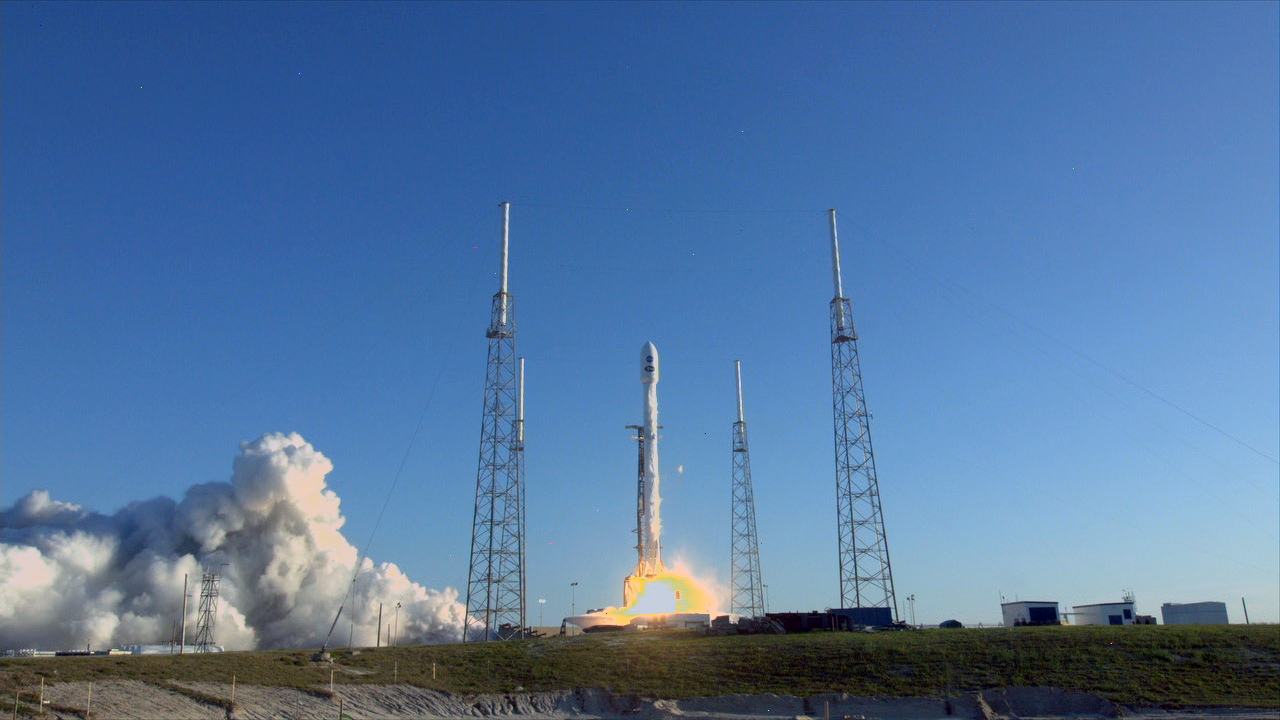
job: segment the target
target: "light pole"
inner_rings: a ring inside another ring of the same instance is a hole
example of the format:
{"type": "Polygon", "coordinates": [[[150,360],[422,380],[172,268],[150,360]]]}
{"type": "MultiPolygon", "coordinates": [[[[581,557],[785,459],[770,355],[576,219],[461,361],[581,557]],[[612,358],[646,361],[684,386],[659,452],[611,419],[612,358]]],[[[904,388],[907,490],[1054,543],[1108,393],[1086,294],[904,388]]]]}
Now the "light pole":
{"type": "Polygon", "coordinates": [[[769,603],[768,598],[768,584],[762,584],[764,599],[765,608],[764,609],[767,614],[768,612],[769,603]]]}
{"type": "Polygon", "coordinates": [[[186,626],[187,608],[188,588],[188,574],[184,574],[184,588],[183,593],[182,616],[181,620],[182,624],[179,648],[178,650],[179,654],[183,653],[185,648],[186,626]]]}
{"type": "Polygon", "coordinates": [[[916,598],[914,594],[909,595],[907,599],[909,604],[911,619],[911,624],[916,625],[915,602],[916,598]]]}
{"type": "Polygon", "coordinates": [[[395,606],[395,613],[393,622],[392,639],[391,637],[393,647],[398,645],[398,612],[401,606],[401,602],[397,602],[395,606]]]}
{"type": "Polygon", "coordinates": [[[580,584],[577,582],[570,582],[571,592],[571,616],[576,616],[576,587],[580,584]]]}
{"type": "Polygon", "coordinates": [[[547,600],[539,598],[537,602],[539,603],[539,627],[543,627],[543,608],[547,600]]]}

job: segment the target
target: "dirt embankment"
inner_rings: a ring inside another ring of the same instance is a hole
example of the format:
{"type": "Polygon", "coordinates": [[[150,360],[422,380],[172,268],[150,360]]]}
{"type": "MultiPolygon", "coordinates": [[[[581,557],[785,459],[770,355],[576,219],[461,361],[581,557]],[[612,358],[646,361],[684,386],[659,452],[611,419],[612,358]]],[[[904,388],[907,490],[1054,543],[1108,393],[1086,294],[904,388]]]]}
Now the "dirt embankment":
{"type": "MultiPolygon", "coordinates": [[[[762,718],[832,718],[847,720],[1016,720],[1031,718],[1108,718],[1122,716],[1167,720],[1257,720],[1280,719],[1277,711],[1218,709],[1150,712],[1127,710],[1097,695],[1046,688],[1011,688],[966,694],[949,699],[923,698],[870,698],[831,693],[804,698],[770,695],[746,695],[674,700],[645,698],[596,690],[463,696],[406,685],[340,685],[331,695],[327,690],[240,685],[235,690],[234,706],[231,710],[231,686],[223,683],[175,683],[167,687],[137,681],[112,680],[93,683],[91,700],[88,682],[71,682],[46,686],[47,718],[81,719],[88,704],[93,720],[313,720],[346,718],[350,720],[464,718],[544,718],[548,720],[696,718],[711,720],[758,720],[762,718]]],[[[35,715],[35,695],[24,693],[23,718],[35,715]]]]}

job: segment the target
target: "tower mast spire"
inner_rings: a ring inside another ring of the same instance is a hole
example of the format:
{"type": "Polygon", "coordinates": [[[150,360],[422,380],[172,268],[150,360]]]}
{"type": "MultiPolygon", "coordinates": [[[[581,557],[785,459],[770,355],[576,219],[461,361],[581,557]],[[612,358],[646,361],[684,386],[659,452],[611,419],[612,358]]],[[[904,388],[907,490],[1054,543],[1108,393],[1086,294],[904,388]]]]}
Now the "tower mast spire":
{"type": "Polygon", "coordinates": [[[835,462],[841,607],[847,608],[882,608],[891,612],[888,621],[897,619],[897,608],[886,537],[859,360],[858,337],[852,320],[851,303],[843,292],[835,211],[828,210],[835,296],[830,302],[835,462]]]}
{"type": "Polygon", "coordinates": [[[762,617],[765,613],[756,528],[756,521],[746,425],[744,417],[741,371],[741,360],[735,360],[735,368],[737,395],[737,421],[733,423],[732,434],[731,551],[731,612],[748,617],[762,617]]]}
{"type": "Polygon", "coordinates": [[[524,536],[522,363],[516,361],[514,304],[508,288],[509,203],[503,201],[500,286],[493,298],[490,323],[485,336],[489,340],[467,594],[467,614],[464,624],[463,641],[516,638],[525,635],[526,619],[524,556],[524,536]]]}

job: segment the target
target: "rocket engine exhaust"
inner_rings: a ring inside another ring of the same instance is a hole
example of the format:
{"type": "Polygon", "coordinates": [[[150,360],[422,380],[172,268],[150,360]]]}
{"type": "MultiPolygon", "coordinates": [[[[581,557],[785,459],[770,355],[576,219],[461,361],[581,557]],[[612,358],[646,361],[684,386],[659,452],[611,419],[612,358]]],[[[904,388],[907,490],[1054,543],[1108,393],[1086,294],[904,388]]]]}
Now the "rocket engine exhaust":
{"type": "Polygon", "coordinates": [[[178,500],[162,497],[133,502],[109,516],[52,498],[47,491],[34,490],[9,507],[0,507],[0,650],[42,647],[60,649],[174,642],[183,624],[193,633],[197,622],[195,602],[183,614],[183,574],[195,577],[197,594],[202,563],[224,562],[213,642],[230,650],[319,647],[331,625],[334,611],[347,597],[347,607],[337,633],[344,645],[407,644],[461,641],[465,611],[456,589],[433,590],[412,581],[394,564],[363,558],[342,532],[346,520],[336,491],[327,484],[333,463],[297,433],[271,433],[241,444],[228,480],[195,484],[178,500]],[[379,618],[379,603],[400,608],[391,627],[379,618]],[[350,581],[358,561],[361,569],[354,584],[350,581]]]}
{"type": "Polygon", "coordinates": [[[639,458],[637,476],[637,563],[633,572],[624,579],[622,607],[611,607],[565,618],[564,623],[588,632],[629,627],[690,627],[697,624],[708,625],[713,618],[729,614],[716,610],[719,592],[707,582],[698,578],[677,559],[674,569],[666,566],[661,555],[660,483],[658,437],[661,426],[658,422],[657,385],[660,379],[660,359],[656,346],[650,341],[641,350],[640,377],[643,390],[643,424],[627,426],[636,430],[639,443],[639,458]]]}

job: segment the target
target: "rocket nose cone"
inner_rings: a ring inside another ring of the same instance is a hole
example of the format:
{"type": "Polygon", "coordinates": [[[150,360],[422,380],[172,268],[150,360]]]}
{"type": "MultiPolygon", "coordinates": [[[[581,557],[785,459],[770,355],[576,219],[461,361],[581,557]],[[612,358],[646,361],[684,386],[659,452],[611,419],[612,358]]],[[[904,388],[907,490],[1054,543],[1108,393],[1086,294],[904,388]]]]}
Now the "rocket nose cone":
{"type": "Polygon", "coordinates": [[[642,350],[641,357],[641,377],[642,383],[650,383],[658,381],[659,369],[659,356],[656,347],[652,342],[647,342],[642,350]]]}

